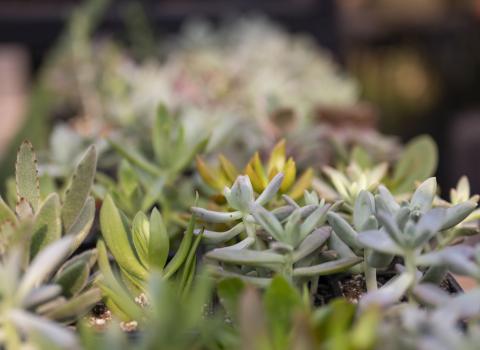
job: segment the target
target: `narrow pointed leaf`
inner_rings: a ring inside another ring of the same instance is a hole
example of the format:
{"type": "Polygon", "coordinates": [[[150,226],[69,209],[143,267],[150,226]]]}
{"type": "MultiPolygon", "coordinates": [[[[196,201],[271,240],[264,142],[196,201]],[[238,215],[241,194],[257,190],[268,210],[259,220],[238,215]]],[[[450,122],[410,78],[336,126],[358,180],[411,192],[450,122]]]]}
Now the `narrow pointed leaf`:
{"type": "Polygon", "coordinates": [[[295,268],[293,271],[293,275],[297,277],[307,277],[328,275],[337,273],[342,272],[358,264],[362,261],[362,258],[356,257],[350,258],[344,258],[337,260],[331,261],[317,265],[306,267],[295,268]]]}
{"type": "Polygon", "coordinates": [[[398,255],[402,253],[401,248],[392,240],[388,234],[383,231],[378,230],[369,231],[361,232],[358,236],[358,240],[360,244],[367,248],[369,248],[382,253],[389,254],[398,255]]]}
{"type": "Polygon", "coordinates": [[[17,154],[16,169],[16,181],[17,201],[24,197],[36,212],[40,203],[40,193],[38,173],[36,156],[35,155],[32,144],[28,141],[23,141],[17,154]]]}
{"type": "Polygon", "coordinates": [[[167,260],[170,246],[169,237],[164,223],[160,213],[155,207],[151,213],[150,222],[150,233],[148,249],[148,253],[149,263],[151,267],[156,268],[163,270],[167,260]]]}
{"type": "Polygon", "coordinates": [[[58,196],[56,193],[52,193],[46,199],[39,209],[35,217],[34,222],[33,232],[31,240],[30,253],[31,258],[35,257],[44,247],[57,240],[61,237],[61,232],[62,230],[60,216],[60,201],[58,196]]]}

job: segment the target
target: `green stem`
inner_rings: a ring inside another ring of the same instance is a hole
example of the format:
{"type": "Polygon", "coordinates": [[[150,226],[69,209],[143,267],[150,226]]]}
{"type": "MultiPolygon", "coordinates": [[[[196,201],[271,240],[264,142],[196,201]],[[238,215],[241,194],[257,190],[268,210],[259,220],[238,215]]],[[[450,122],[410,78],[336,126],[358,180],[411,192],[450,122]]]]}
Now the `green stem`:
{"type": "Polygon", "coordinates": [[[409,288],[408,289],[408,298],[410,303],[416,303],[414,302],[413,293],[413,288],[415,284],[416,278],[416,272],[417,272],[415,260],[415,252],[413,251],[407,251],[404,256],[404,260],[406,271],[412,278],[412,282],[409,288]]]}
{"type": "Polygon", "coordinates": [[[369,266],[367,258],[370,253],[370,249],[365,249],[364,252],[364,268],[365,276],[367,291],[369,292],[374,291],[378,289],[377,282],[377,280],[376,269],[369,266]]]}

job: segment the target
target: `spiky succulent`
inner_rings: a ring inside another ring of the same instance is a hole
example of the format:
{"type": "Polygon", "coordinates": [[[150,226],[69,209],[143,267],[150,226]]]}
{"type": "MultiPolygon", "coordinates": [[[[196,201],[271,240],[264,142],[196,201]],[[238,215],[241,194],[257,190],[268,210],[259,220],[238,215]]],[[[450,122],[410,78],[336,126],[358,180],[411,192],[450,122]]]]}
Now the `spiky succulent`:
{"type": "Polygon", "coordinates": [[[31,144],[26,141],[20,147],[17,158],[15,177],[17,201],[16,209],[11,209],[4,201],[0,199],[0,213],[2,250],[0,254],[1,259],[2,289],[0,300],[2,312],[1,332],[5,334],[5,342],[14,347],[36,332],[54,342],[58,340],[62,347],[66,342],[73,347],[72,335],[45,318],[68,324],[84,315],[100,298],[100,291],[92,285],[93,278],[91,272],[96,260],[96,250],[88,250],[78,255],[71,256],[82,243],[90,231],[95,216],[95,202],[89,195],[96,167],[96,155],[94,147],[89,149],[79,163],[67,185],[63,197],[56,192],[49,193],[42,198],[35,155],[31,144]],[[59,339],[54,338],[57,330],[59,339]]]}
{"type": "MultiPolygon", "coordinates": [[[[271,151],[267,164],[264,165],[258,152],[255,153],[245,167],[243,173],[249,177],[253,188],[256,193],[262,193],[266,188],[271,180],[279,173],[285,174],[278,190],[278,194],[286,194],[296,200],[302,196],[304,191],[310,187],[313,176],[313,170],[309,168],[297,179],[297,170],[295,160],[290,156],[287,160],[286,151],[286,141],[283,139],[278,142],[271,151]]],[[[217,199],[226,186],[230,187],[240,174],[235,165],[222,155],[219,155],[219,161],[220,165],[216,170],[208,166],[201,157],[197,157],[197,168],[204,183],[208,185],[217,195],[217,199]]]]}

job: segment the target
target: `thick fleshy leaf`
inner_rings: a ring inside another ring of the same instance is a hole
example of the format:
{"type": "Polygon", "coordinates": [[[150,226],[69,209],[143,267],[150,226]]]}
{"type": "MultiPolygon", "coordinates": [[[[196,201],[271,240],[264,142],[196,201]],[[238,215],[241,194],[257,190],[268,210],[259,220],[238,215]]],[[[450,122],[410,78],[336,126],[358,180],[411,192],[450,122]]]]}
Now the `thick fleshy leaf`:
{"type": "Polygon", "coordinates": [[[261,206],[257,204],[253,204],[251,208],[252,214],[257,222],[259,224],[274,238],[278,241],[282,242],[284,232],[282,226],[276,217],[271,213],[261,206]]]}
{"type": "Polygon", "coordinates": [[[370,217],[375,214],[375,200],[372,194],[369,192],[361,190],[358,195],[354,205],[353,222],[354,226],[357,231],[362,231],[368,229],[365,226],[370,217]]]}
{"type": "Polygon", "coordinates": [[[343,258],[336,260],[323,263],[322,264],[305,267],[295,268],[293,271],[293,275],[297,277],[307,277],[328,275],[337,273],[342,272],[358,264],[362,261],[362,258],[356,257],[350,258],[343,258]]]}
{"type": "Polygon", "coordinates": [[[371,231],[367,231],[361,232],[358,236],[358,240],[360,244],[367,248],[369,248],[382,253],[394,255],[398,255],[402,254],[402,250],[391,238],[388,234],[383,231],[379,230],[373,230],[371,231]]]}
{"type": "Polygon", "coordinates": [[[347,245],[356,250],[362,248],[358,243],[357,239],[358,235],[356,231],[355,232],[349,223],[338,214],[333,212],[328,212],[327,217],[328,221],[332,227],[333,230],[347,245]]]}
{"type": "Polygon", "coordinates": [[[443,223],[441,229],[441,230],[445,230],[455,226],[462,222],[465,219],[476,209],[477,203],[470,201],[465,201],[454,206],[446,209],[445,216],[443,219],[443,223]]]}
{"type": "Polygon", "coordinates": [[[337,252],[338,253],[340,257],[344,258],[351,257],[355,257],[357,256],[346,243],[337,236],[334,231],[332,231],[329,240],[329,248],[337,252]]]}
{"type": "Polygon", "coordinates": [[[277,194],[283,181],[284,177],[283,173],[278,173],[269,183],[267,186],[259,196],[256,200],[255,202],[260,205],[265,205],[273,199],[277,194]]]}
{"type": "Polygon", "coordinates": [[[200,220],[211,223],[228,223],[237,220],[241,219],[243,215],[241,211],[229,212],[220,212],[212,211],[205,209],[197,207],[192,207],[191,210],[200,220]]]}
{"type": "Polygon", "coordinates": [[[391,213],[392,214],[396,213],[400,208],[400,206],[387,188],[382,185],[381,184],[378,188],[378,195],[375,196],[375,205],[377,210],[382,209],[391,213]]]}
{"type": "Polygon", "coordinates": [[[50,319],[53,319],[59,322],[70,322],[74,320],[77,320],[84,316],[92,309],[94,305],[100,301],[102,297],[101,292],[99,288],[93,288],[75,297],[68,300],[60,306],[58,306],[44,315],[50,319]]]}
{"type": "Polygon", "coordinates": [[[39,287],[32,290],[25,298],[22,305],[26,309],[30,309],[54,299],[60,295],[63,289],[58,285],[54,284],[50,284],[48,285],[43,285],[39,287]]]}
{"type": "Polygon", "coordinates": [[[326,217],[327,213],[331,206],[329,205],[324,205],[317,208],[313,213],[309,215],[301,225],[300,230],[300,240],[302,240],[311,232],[317,227],[324,224],[326,217]]]}
{"type": "Polygon", "coordinates": [[[312,181],[313,181],[314,173],[312,168],[308,168],[308,169],[303,172],[303,173],[297,180],[291,188],[288,193],[288,195],[292,198],[296,200],[300,198],[303,195],[304,191],[311,187],[312,181]]]}
{"type": "Polygon", "coordinates": [[[62,287],[62,294],[67,297],[70,297],[78,293],[83,290],[89,280],[92,267],[96,263],[97,255],[96,249],[91,249],[75,256],[67,261],[57,272],[53,281],[62,287]]]}
{"type": "Polygon", "coordinates": [[[291,247],[291,246],[296,247],[300,243],[302,238],[299,231],[300,227],[301,217],[300,209],[296,208],[290,216],[287,221],[285,225],[283,236],[284,243],[291,247]]]}
{"type": "Polygon", "coordinates": [[[116,262],[126,271],[141,280],[146,280],[148,275],[146,270],[138,260],[132,248],[129,238],[128,229],[123,221],[120,213],[109,194],[104,199],[100,214],[100,223],[102,234],[109,249],[115,258],[116,262]]]}
{"type": "MultiPolygon", "coordinates": [[[[217,244],[228,241],[229,240],[235,237],[241,233],[244,232],[245,228],[243,223],[239,223],[230,229],[226,231],[222,232],[220,232],[205,230],[203,232],[203,239],[206,243],[213,244],[217,244]]],[[[198,232],[200,232],[199,229],[198,232]]]]}
{"type": "Polygon", "coordinates": [[[280,264],[284,263],[284,258],[282,255],[270,252],[264,251],[242,250],[235,250],[218,248],[211,251],[206,254],[207,258],[233,264],[245,265],[258,266],[263,266],[267,267],[271,265],[280,264]]]}
{"type": "Polygon", "coordinates": [[[290,330],[292,326],[293,317],[295,313],[302,309],[303,306],[302,297],[294,286],[281,276],[275,276],[270,285],[266,290],[263,297],[263,301],[265,306],[265,312],[269,324],[273,342],[273,348],[280,349],[287,343],[290,336],[290,330]]]}
{"type": "Polygon", "coordinates": [[[254,201],[254,197],[252,185],[248,176],[240,175],[242,176],[238,176],[231,189],[230,190],[227,186],[224,191],[224,195],[227,201],[231,208],[238,210],[244,213],[248,213],[250,206],[254,201]]]}
{"type": "Polygon", "coordinates": [[[30,257],[33,258],[46,246],[60,238],[62,231],[60,215],[60,199],[56,193],[51,193],[42,204],[35,216],[30,248],[30,257]]]}
{"type": "Polygon", "coordinates": [[[39,335],[46,338],[61,349],[80,349],[76,336],[71,330],[45,318],[37,316],[19,309],[15,309],[9,312],[8,317],[15,325],[25,333],[31,335],[39,335]]]}
{"type": "Polygon", "coordinates": [[[148,248],[148,258],[150,266],[154,268],[163,269],[166,263],[168,257],[170,244],[168,234],[160,212],[155,208],[154,208],[151,214],[150,219],[150,232],[148,248]]]}
{"type": "Polygon", "coordinates": [[[51,276],[68,254],[74,237],[67,236],[60,239],[47,246],[42,250],[36,256],[25,273],[19,285],[17,296],[21,300],[34,288],[38,287],[48,276],[51,276]]]}
{"type": "Polygon", "coordinates": [[[220,164],[221,169],[225,176],[230,182],[234,182],[238,175],[238,171],[234,165],[226,157],[221,154],[220,154],[218,158],[219,158],[220,164]]]}
{"type": "Polygon", "coordinates": [[[78,164],[73,174],[66,191],[62,211],[62,216],[63,226],[65,230],[68,230],[78,217],[90,193],[96,171],[97,157],[95,147],[91,146],[86,152],[78,164]]]}
{"type": "Polygon", "coordinates": [[[436,178],[433,177],[426,180],[418,187],[414,193],[410,202],[410,206],[412,210],[416,209],[423,213],[427,212],[428,210],[432,208],[433,200],[436,194],[437,184],[436,178]]]}
{"type": "Polygon", "coordinates": [[[436,285],[427,283],[423,283],[418,285],[413,289],[413,293],[416,298],[423,303],[428,305],[435,306],[441,306],[447,304],[450,300],[450,296],[447,292],[436,285]]]}
{"type": "Polygon", "coordinates": [[[392,215],[387,212],[383,210],[377,210],[377,218],[379,222],[383,227],[385,231],[386,231],[393,241],[400,245],[404,244],[405,239],[402,234],[395,219],[392,215]]]}
{"type": "Polygon", "coordinates": [[[236,273],[231,271],[225,270],[220,266],[216,265],[207,265],[209,270],[210,274],[216,277],[223,278],[237,278],[246,283],[255,286],[262,288],[266,288],[271,282],[271,278],[262,277],[258,277],[236,273]]]}
{"type": "Polygon", "coordinates": [[[179,247],[176,252],[173,258],[167,265],[164,271],[164,277],[167,278],[171,277],[185,262],[191,249],[193,237],[196,220],[196,216],[192,215],[190,219],[188,227],[183,237],[179,247]]]}
{"type": "Polygon", "coordinates": [[[40,193],[38,173],[36,156],[35,155],[32,144],[28,141],[23,141],[17,154],[16,169],[15,176],[16,174],[16,180],[17,202],[23,197],[29,203],[35,212],[37,210],[40,203],[40,193]]]}
{"type": "Polygon", "coordinates": [[[67,231],[66,235],[70,235],[74,237],[71,249],[71,253],[78,249],[85,239],[89,233],[94,221],[96,208],[95,207],[95,200],[93,197],[89,197],[86,202],[75,222],[71,225],[69,230],[67,231]]]}
{"type": "Polygon", "coordinates": [[[415,238],[413,242],[413,248],[421,247],[436,235],[440,230],[444,219],[446,214],[446,208],[434,208],[425,213],[420,219],[415,228],[415,238]]]}
{"type": "Polygon", "coordinates": [[[140,261],[145,268],[149,268],[149,254],[150,228],[150,224],[148,219],[146,215],[142,212],[138,212],[135,216],[132,223],[132,240],[135,250],[140,261]]]}
{"type": "Polygon", "coordinates": [[[285,165],[286,157],[286,143],[285,139],[282,139],[276,144],[270,154],[270,157],[267,166],[267,174],[271,174],[275,169],[278,172],[282,171],[285,165]]]}
{"type": "Polygon", "coordinates": [[[438,151],[434,141],[429,135],[422,135],[411,140],[406,146],[400,159],[397,163],[394,169],[393,180],[396,193],[405,193],[410,191],[414,188],[415,182],[424,180],[433,174],[437,168],[438,156],[438,151]]]}
{"type": "Polygon", "coordinates": [[[373,268],[378,269],[387,268],[391,263],[394,258],[394,256],[393,255],[381,253],[377,251],[370,251],[370,252],[367,256],[367,261],[369,266],[373,268]]]}
{"type": "Polygon", "coordinates": [[[400,300],[407,290],[411,285],[414,281],[415,277],[408,274],[404,273],[390,281],[378,290],[368,293],[361,299],[360,304],[361,307],[364,308],[372,304],[382,307],[388,306],[395,303],[400,300]]]}
{"type": "Polygon", "coordinates": [[[326,243],[330,236],[331,230],[327,227],[323,227],[316,230],[310,234],[303,240],[299,246],[295,251],[293,255],[293,262],[295,263],[311,254],[321,247],[326,243]]]}

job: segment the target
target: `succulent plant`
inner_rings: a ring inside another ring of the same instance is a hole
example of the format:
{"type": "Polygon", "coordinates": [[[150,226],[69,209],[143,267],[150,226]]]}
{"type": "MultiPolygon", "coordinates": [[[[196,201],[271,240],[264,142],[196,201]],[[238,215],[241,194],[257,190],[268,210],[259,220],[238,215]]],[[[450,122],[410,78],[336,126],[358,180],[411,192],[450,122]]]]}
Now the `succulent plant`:
{"type": "Polygon", "coordinates": [[[69,263],[64,263],[70,254],[72,244],[74,244],[74,238],[70,236],[63,237],[49,244],[40,251],[26,268],[22,268],[22,262],[28,259],[28,239],[20,236],[27,234],[29,230],[17,230],[15,242],[10,245],[8,252],[2,254],[0,262],[0,278],[2,282],[0,288],[0,342],[1,348],[17,349],[43,341],[47,341],[59,348],[79,348],[74,333],[53,320],[67,322],[80,317],[88,311],[92,301],[96,301],[100,295],[99,290],[91,289],[81,294],[75,293],[85,287],[82,283],[82,277],[77,277],[85,271],[84,265],[91,263],[91,252],[87,252],[89,259],[84,255],[69,263]],[[76,296],[70,298],[65,291],[76,296]]]}
{"type": "Polygon", "coordinates": [[[401,270],[401,274],[392,281],[378,290],[369,294],[364,299],[366,303],[372,301],[389,304],[401,298],[407,290],[412,290],[418,279],[418,266],[431,267],[424,277],[430,279],[434,275],[443,272],[433,268],[432,264],[429,260],[430,255],[435,253],[435,249],[441,249],[432,243],[441,236],[442,232],[447,230],[459,224],[475,210],[477,204],[469,200],[448,208],[432,207],[436,191],[436,178],[430,178],[422,183],[417,189],[409,202],[399,205],[387,189],[383,187],[379,187],[379,194],[376,198],[376,212],[375,216],[381,226],[381,229],[368,230],[360,233],[357,238],[359,243],[364,247],[380,253],[402,257],[404,266],[401,270]]]}
{"type": "Polygon", "coordinates": [[[93,277],[91,273],[96,261],[96,250],[87,250],[80,254],[72,256],[87,236],[93,223],[95,212],[95,202],[89,195],[96,167],[96,154],[94,148],[90,148],[80,161],[66,187],[62,200],[57,192],[42,195],[37,167],[36,157],[31,144],[25,140],[18,151],[15,175],[16,206],[13,210],[0,198],[0,234],[2,245],[0,253],[1,258],[0,269],[2,284],[0,301],[2,342],[9,348],[18,348],[23,341],[29,343],[38,337],[60,347],[77,347],[76,338],[71,332],[53,321],[68,324],[82,317],[100,298],[100,291],[92,285],[93,277]]]}
{"type": "Polygon", "coordinates": [[[88,150],[78,164],[66,187],[62,200],[57,192],[46,194],[42,199],[35,154],[31,144],[26,141],[20,147],[17,157],[15,176],[17,204],[13,210],[0,198],[0,234],[2,245],[0,254],[7,254],[14,243],[20,239],[24,239],[21,263],[18,267],[18,274],[28,274],[37,257],[42,254],[44,264],[58,271],[48,270],[31,287],[37,287],[41,283],[56,285],[48,295],[48,304],[43,307],[43,312],[51,318],[67,323],[76,319],[98,301],[100,296],[98,290],[91,286],[91,272],[96,260],[96,250],[88,250],[78,255],[71,256],[80,246],[90,231],[95,217],[95,201],[89,196],[96,167],[96,153],[94,147],[88,150]],[[52,262],[42,252],[46,247],[56,244],[60,239],[63,243],[58,256],[51,256],[52,262]]]}
{"type": "Polygon", "coordinates": [[[350,162],[345,169],[340,167],[334,168],[325,165],[323,169],[334,188],[320,178],[314,179],[313,186],[323,198],[331,201],[342,199],[346,202],[345,208],[351,212],[353,204],[361,190],[374,191],[382,183],[397,196],[404,197],[414,190],[416,183],[423,181],[433,174],[437,165],[437,147],[429,135],[422,135],[411,140],[405,147],[399,158],[392,164],[390,175],[388,163],[375,164],[367,152],[360,147],[355,147],[350,156],[350,162]]]}
{"type": "Polygon", "coordinates": [[[236,212],[214,212],[195,207],[191,210],[203,220],[214,223],[231,223],[233,227],[223,232],[205,230],[203,233],[205,242],[217,244],[229,241],[238,235],[244,238],[236,244],[211,250],[206,255],[207,260],[222,264],[215,267],[215,273],[225,276],[238,276],[250,282],[264,286],[269,284],[273,275],[279,273],[287,278],[298,282],[324,275],[343,271],[359,263],[363,259],[356,257],[352,257],[336,260],[336,255],[321,250],[330,236],[330,230],[323,226],[329,206],[319,201],[313,193],[307,193],[305,199],[308,205],[304,207],[298,206],[292,199],[288,199],[289,205],[268,211],[263,206],[275,197],[283,179],[283,174],[279,172],[255,200],[252,185],[248,176],[239,176],[230,190],[226,188],[224,192],[228,203],[236,212]]]}
{"type": "MultiPolygon", "coordinates": [[[[300,198],[305,190],[309,188],[313,175],[313,170],[309,168],[297,179],[297,170],[295,162],[292,157],[286,158],[286,142],[283,138],[275,146],[272,150],[266,165],[262,163],[259,153],[257,151],[247,164],[243,173],[248,176],[256,193],[262,193],[265,189],[270,181],[279,173],[283,173],[284,177],[278,191],[279,194],[286,194],[294,199],[300,198]]],[[[235,166],[224,156],[220,154],[219,159],[220,166],[216,169],[212,169],[205,163],[201,157],[197,157],[197,168],[202,179],[212,190],[219,192],[223,191],[226,186],[231,186],[239,174],[235,166]]]]}
{"type": "Polygon", "coordinates": [[[109,308],[119,316],[124,319],[134,320],[139,314],[139,310],[132,301],[146,292],[150,275],[154,272],[159,272],[164,280],[176,279],[179,293],[184,294],[190,287],[195,273],[196,259],[196,251],[201,238],[201,234],[194,238],[195,215],[193,216],[176,252],[171,257],[170,244],[170,238],[160,213],[156,208],[152,210],[149,218],[142,212],[138,212],[131,224],[117,207],[111,197],[107,195],[104,200],[100,213],[100,222],[102,234],[104,241],[99,241],[97,247],[99,254],[99,266],[103,276],[98,284],[102,290],[109,308]],[[110,251],[119,269],[119,276],[113,272],[108,260],[106,248],[110,251]],[[122,297],[130,295],[129,302],[122,301],[122,297]]]}

